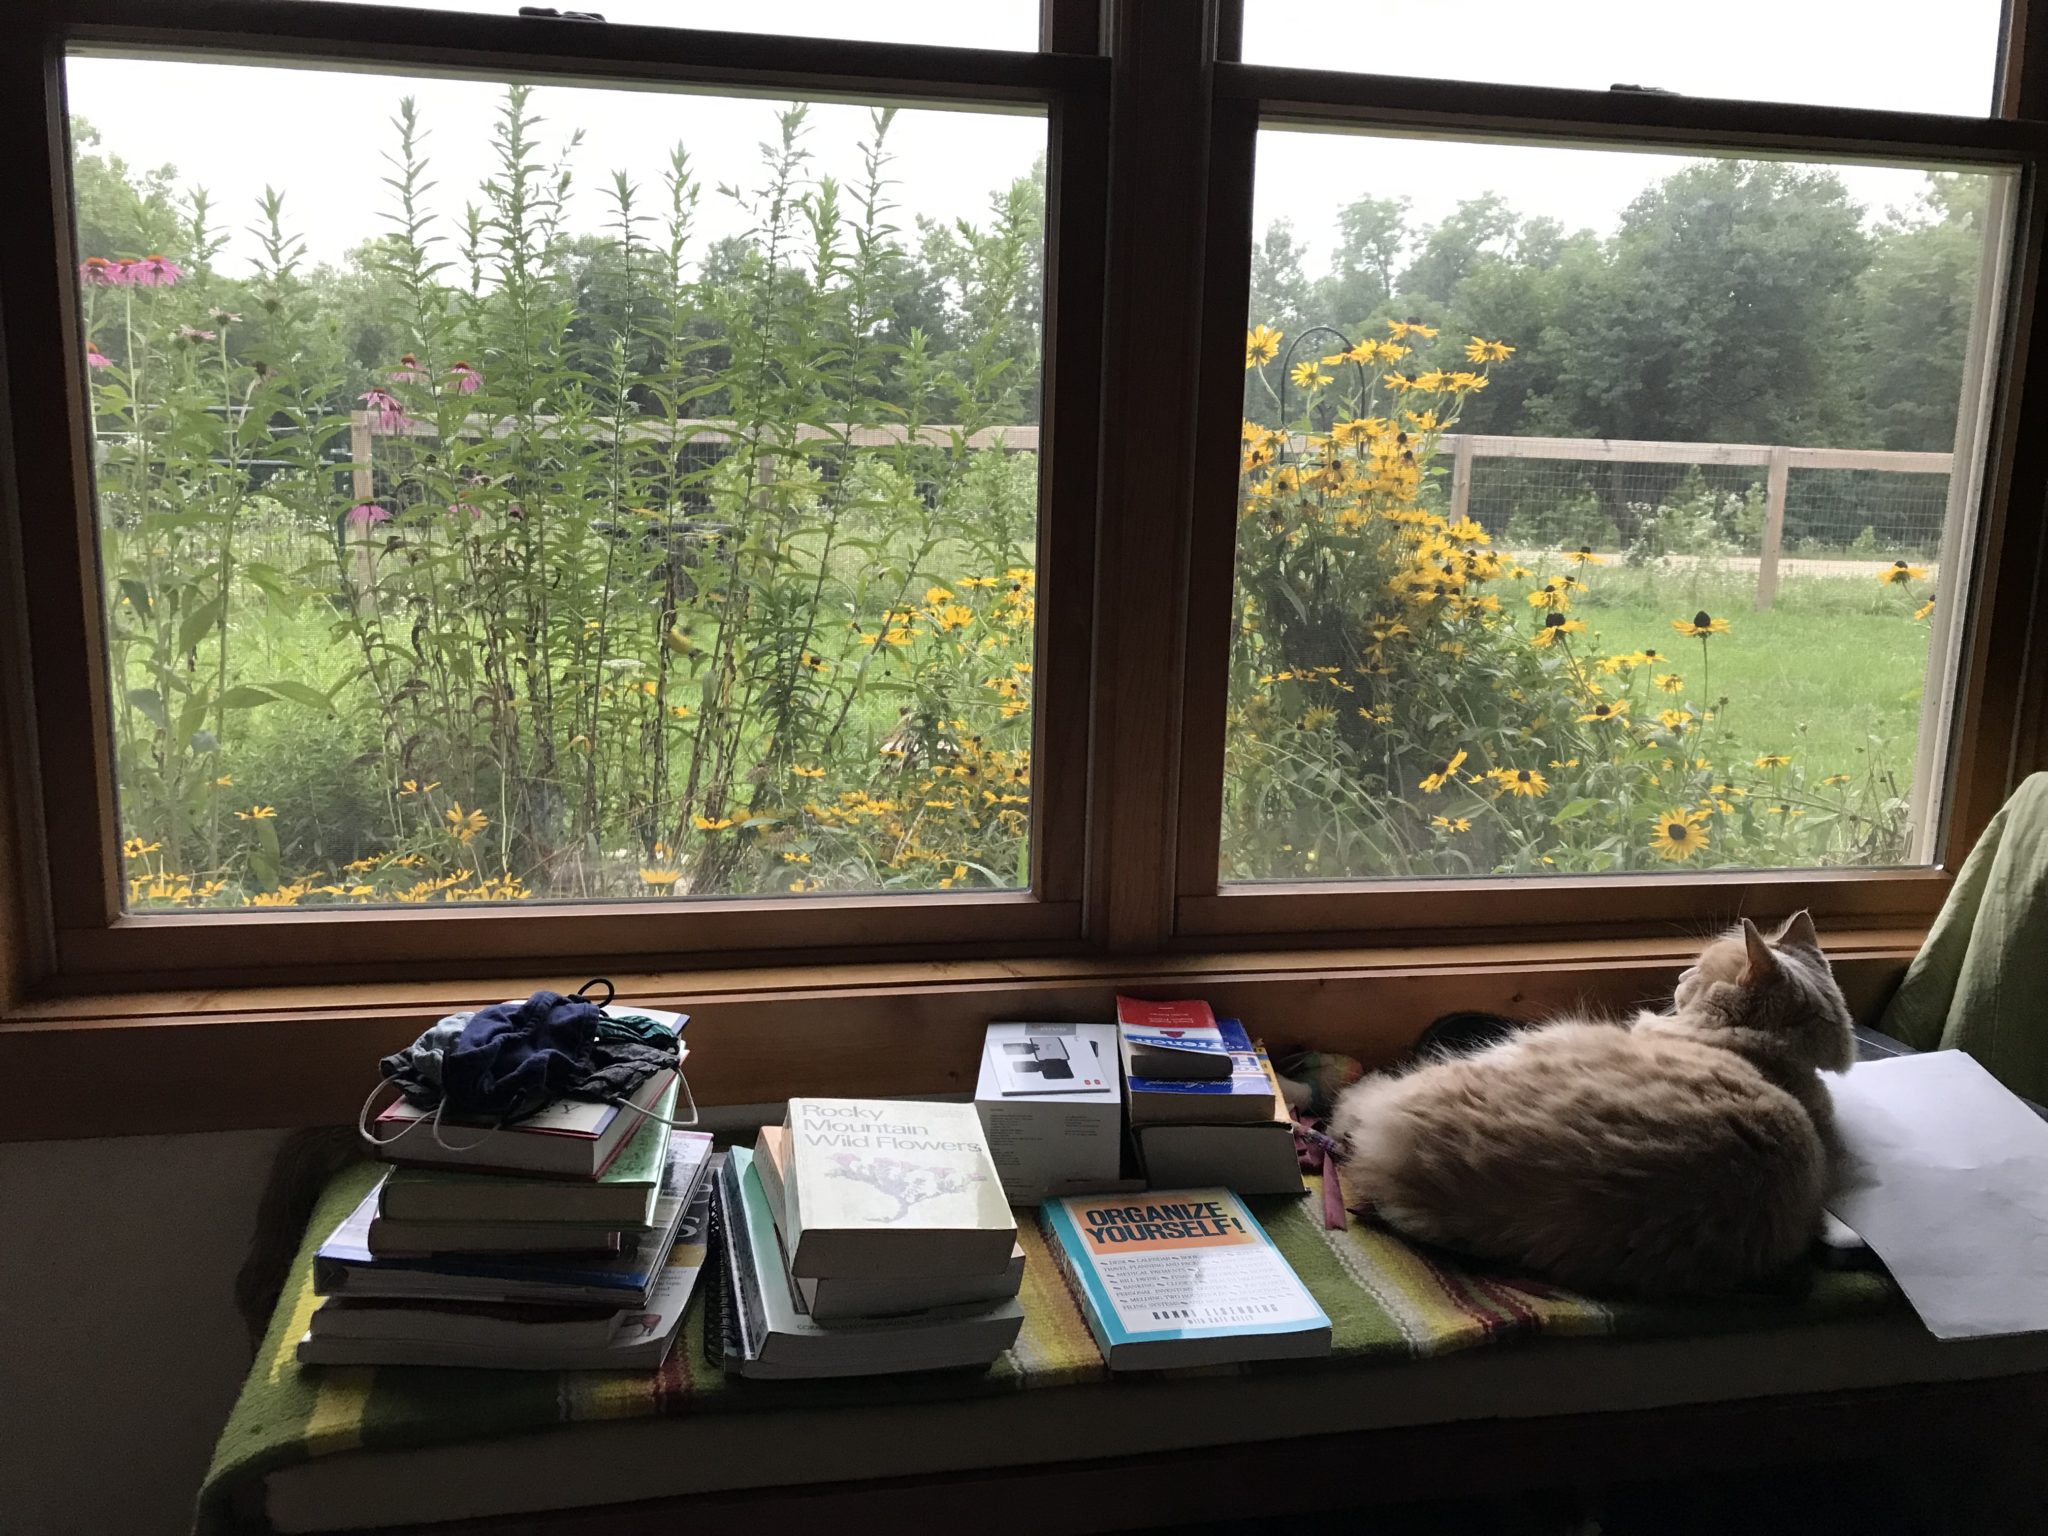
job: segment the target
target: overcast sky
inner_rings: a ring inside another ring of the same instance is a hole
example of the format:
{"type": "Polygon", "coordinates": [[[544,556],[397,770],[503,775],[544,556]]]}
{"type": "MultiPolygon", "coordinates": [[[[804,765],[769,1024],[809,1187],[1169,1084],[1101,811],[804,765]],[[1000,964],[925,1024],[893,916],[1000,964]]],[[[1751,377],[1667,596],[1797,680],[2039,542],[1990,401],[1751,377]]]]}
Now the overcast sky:
{"type": "MultiPolygon", "coordinates": [[[[1981,115],[1991,99],[1998,16],[1997,0],[1949,0],[1934,14],[1923,0],[1718,0],[1711,6],[1640,0],[1533,5],[1525,1],[1247,0],[1247,60],[1593,88],[1624,82],[1705,94],[1981,115]]],[[[453,220],[492,167],[490,125],[501,87],[482,81],[81,57],[67,71],[70,106],[102,132],[103,148],[139,166],[175,164],[183,181],[208,187],[221,223],[236,233],[222,261],[236,272],[254,248],[243,230],[265,185],[284,189],[290,217],[315,259],[337,261],[348,247],[388,228],[390,119],[402,94],[414,96],[428,130],[438,208],[453,220]]],[[[1410,198],[1417,223],[1438,219],[1459,200],[1496,190],[1521,211],[1607,232],[1628,200],[1680,162],[1666,155],[1268,131],[1260,141],[1257,226],[1288,216],[1312,249],[1311,271],[1327,256],[1336,209],[1360,195],[1410,198]]],[[[654,212],[669,145],[685,143],[704,188],[699,225],[706,239],[744,229],[744,217],[714,190],[719,182],[760,183],[759,143],[773,134],[772,104],[663,91],[543,87],[532,98],[548,146],[582,127],[571,227],[601,228],[611,171],[625,169],[654,212]]],[[[1035,44],[1035,7],[1026,0],[774,0],[735,14],[726,0],[568,0],[600,9],[614,21],[718,24],[821,34],[844,32],[853,13],[864,38],[1021,49],[1035,44]]],[[[1044,119],[1028,114],[904,109],[891,135],[900,219],[982,217],[990,193],[1027,171],[1046,143],[1044,119]]],[[[854,181],[866,111],[822,103],[812,110],[812,171],[854,181]]],[[[1910,202],[1922,178],[1913,170],[1847,167],[1843,177],[1873,210],[1910,202]]],[[[494,0],[394,0],[414,7],[509,11],[494,0]]]]}

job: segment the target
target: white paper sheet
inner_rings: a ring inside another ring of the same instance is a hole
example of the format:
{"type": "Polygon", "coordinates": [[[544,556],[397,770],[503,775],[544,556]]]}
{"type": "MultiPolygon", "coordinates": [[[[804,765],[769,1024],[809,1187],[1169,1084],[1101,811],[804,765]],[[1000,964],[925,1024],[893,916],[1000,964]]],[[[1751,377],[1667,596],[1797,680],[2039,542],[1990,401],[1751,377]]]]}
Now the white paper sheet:
{"type": "Polygon", "coordinates": [[[1962,1051],[1941,1051],[1858,1064],[1840,1078],[1828,1078],[1849,1163],[1831,1211],[1863,1238],[1885,1263],[1933,1335],[1945,1339],[2048,1331],[2048,1124],[1962,1051]]]}

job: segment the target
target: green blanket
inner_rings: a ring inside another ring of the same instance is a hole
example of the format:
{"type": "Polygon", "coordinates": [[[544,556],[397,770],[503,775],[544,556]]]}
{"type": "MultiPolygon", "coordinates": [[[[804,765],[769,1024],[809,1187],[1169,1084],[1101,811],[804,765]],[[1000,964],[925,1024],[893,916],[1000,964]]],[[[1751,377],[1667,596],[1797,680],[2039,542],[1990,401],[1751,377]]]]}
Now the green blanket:
{"type": "Polygon", "coordinates": [[[2013,1092],[2037,1102],[2048,1102],[2048,773],[2028,777],[1992,821],[1964,863],[1944,907],[1877,1028],[1919,1049],[1954,1048],[1966,1050],[2013,1092]]]}
{"type": "MultiPolygon", "coordinates": [[[[312,1249],[361,1199],[382,1168],[366,1164],[340,1174],[322,1196],[272,1322],[218,1446],[197,1506],[199,1532],[263,1531],[263,1478],[273,1470],[311,1457],[479,1439],[592,1420],[787,1408],[840,1402],[855,1410],[885,1402],[962,1398],[1027,1389],[1085,1389],[1108,1374],[1034,1222],[1019,1223],[1027,1258],[1023,1302],[1027,1320],[1016,1346],[986,1373],[795,1383],[730,1380],[703,1357],[703,1306],[693,1304],[683,1338],[664,1367],[653,1373],[534,1373],[418,1369],[310,1369],[297,1366],[292,1352],[316,1303],[311,1287],[312,1249]]],[[[1255,1202],[1269,1232],[1333,1321],[1335,1367],[1399,1362],[1532,1335],[1672,1335],[1765,1328],[1877,1310],[1897,1303],[1891,1283],[1876,1274],[1821,1272],[1798,1298],[1694,1305],[1602,1304],[1558,1288],[1461,1271],[1356,1221],[1340,1232],[1322,1227],[1317,1190],[1308,1199],[1255,1202]]],[[[1259,1369],[1328,1369],[1322,1362],[1259,1369]]]]}

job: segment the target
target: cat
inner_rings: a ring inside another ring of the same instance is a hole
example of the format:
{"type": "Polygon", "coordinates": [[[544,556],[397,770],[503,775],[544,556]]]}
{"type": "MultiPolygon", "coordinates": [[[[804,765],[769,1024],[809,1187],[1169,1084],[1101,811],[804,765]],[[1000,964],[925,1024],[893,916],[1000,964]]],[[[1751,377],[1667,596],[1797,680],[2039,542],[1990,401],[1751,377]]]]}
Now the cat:
{"type": "Polygon", "coordinates": [[[1530,1028],[1501,1043],[1401,1075],[1369,1077],[1343,1092],[1329,1130],[1345,1151],[1345,1193],[1405,1235],[1586,1290],[1654,1296],[1725,1292],[1768,1281],[1800,1257],[1815,1237],[1838,1152],[1828,1094],[1818,1071],[1845,1072],[1854,1057],[1850,1016],[1806,912],[1801,911],[1767,940],[1749,920],[1709,944],[1677,984],[1671,1010],[1617,1021],[1569,1018],[1530,1028]]]}

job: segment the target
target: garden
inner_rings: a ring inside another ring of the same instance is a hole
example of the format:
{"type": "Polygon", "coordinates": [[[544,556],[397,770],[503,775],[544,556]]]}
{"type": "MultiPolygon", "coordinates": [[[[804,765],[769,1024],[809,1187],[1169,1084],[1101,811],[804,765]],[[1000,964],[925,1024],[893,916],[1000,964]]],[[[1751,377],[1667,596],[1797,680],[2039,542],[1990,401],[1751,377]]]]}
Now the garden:
{"type": "MultiPolygon", "coordinates": [[[[408,100],[387,127],[391,208],[341,272],[308,261],[281,193],[265,197],[253,270],[230,276],[206,197],[93,152],[90,127],[74,124],[86,337],[126,893],[131,908],[266,907],[1017,887],[1029,880],[1038,481],[1036,432],[1044,233],[1042,167],[995,194],[982,220],[904,230],[891,193],[890,111],[873,113],[855,184],[812,174],[803,105],[776,110],[753,187],[701,187],[681,146],[656,187],[620,175],[585,192],[521,87],[509,88],[489,132],[497,162],[457,220],[438,212],[424,126],[408,100]],[[700,238],[705,196],[739,204],[747,234],[700,238]],[[572,198],[603,207],[603,235],[570,224],[572,198]]],[[[1676,565],[1498,518],[1451,517],[1441,439],[1517,361],[1518,341],[1457,334],[1438,318],[1375,320],[1370,337],[1283,367],[1273,325],[1246,337],[1254,412],[1245,419],[1222,873],[1225,879],[1410,876],[1894,862],[1903,859],[1932,593],[1928,569],[1902,554],[1873,579],[1809,579],[1758,614],[1743,576],[1706,552],[1676,565]]],[[[1668,544],[1715,492],[1684,485],[1643,510],[1668,544]]]]}

